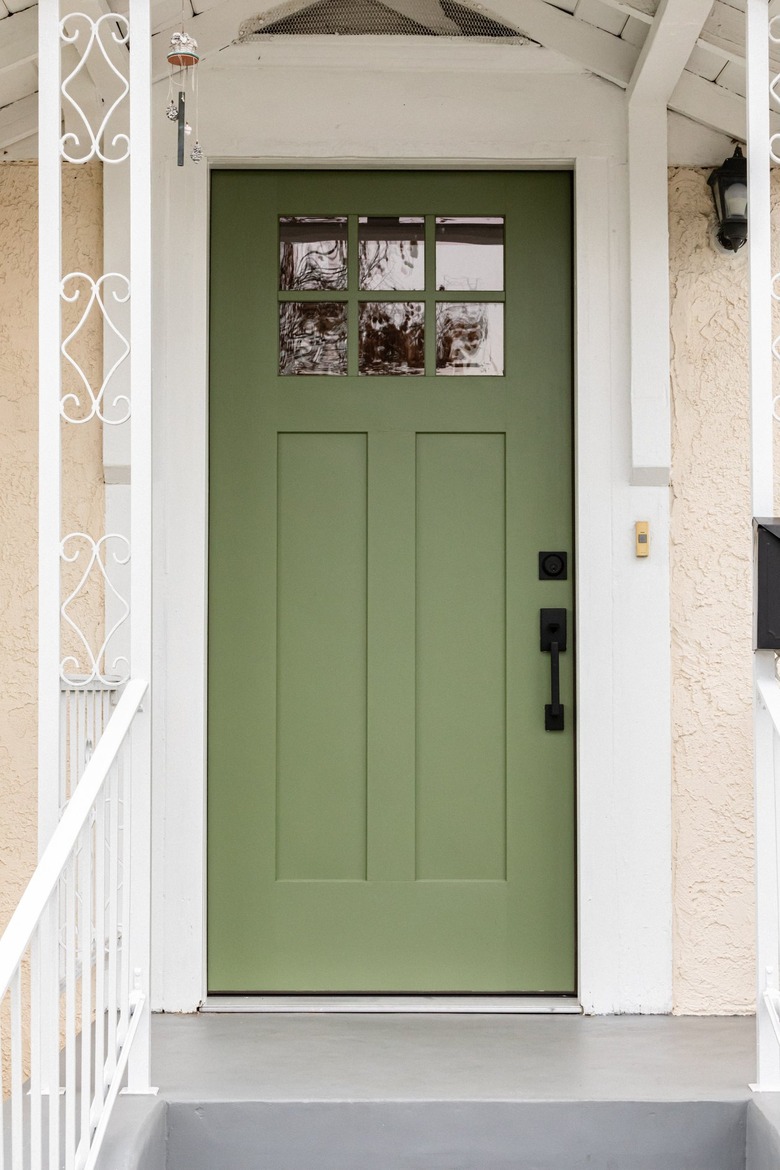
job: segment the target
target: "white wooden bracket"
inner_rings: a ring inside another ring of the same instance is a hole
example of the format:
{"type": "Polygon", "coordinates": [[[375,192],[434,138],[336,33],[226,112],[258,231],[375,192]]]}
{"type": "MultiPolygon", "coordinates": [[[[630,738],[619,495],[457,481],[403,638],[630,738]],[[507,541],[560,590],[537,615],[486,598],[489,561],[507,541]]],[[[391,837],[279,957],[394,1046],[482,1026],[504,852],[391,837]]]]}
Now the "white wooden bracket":
{"type": "Polygon", "coordinates": [[[668,486],[671,472],[671,425],[669,359],[669,287],[667,107],[711,9],[711,0],[662,0],[627,89],[630,232],[631,456],[631,480],[634,485],[668,486]]]}

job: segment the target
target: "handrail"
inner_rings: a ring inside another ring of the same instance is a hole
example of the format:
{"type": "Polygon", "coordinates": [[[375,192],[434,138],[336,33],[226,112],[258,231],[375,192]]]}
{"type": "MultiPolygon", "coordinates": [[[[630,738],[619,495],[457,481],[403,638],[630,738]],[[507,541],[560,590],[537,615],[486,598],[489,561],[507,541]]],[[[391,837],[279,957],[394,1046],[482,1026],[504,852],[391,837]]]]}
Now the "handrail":
{"type": "Polygon", "coordinates": [[[27,886],[0,940],[0,1000],[5,996],[31,938],[86,823],[111,767],[115,761],[148,688],[147,681],[130,679],[114,712],[27,886]]]}

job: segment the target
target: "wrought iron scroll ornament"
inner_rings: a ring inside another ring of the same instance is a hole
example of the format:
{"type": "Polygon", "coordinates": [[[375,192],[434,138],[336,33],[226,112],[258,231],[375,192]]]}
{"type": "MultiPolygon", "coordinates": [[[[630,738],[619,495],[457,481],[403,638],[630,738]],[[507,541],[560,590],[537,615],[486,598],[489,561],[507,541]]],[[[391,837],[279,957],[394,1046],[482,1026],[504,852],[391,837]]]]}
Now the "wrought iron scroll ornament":
{"type": "Polygon", "coordinates": [[[130,343],[113,321],[106,305],[107,282],[115,281],[118,287],[109,294],[117,304],[126,304],[130,296],[130,285],[127,276],[113,272],[104,274],[96,280],[82,272],[73,272],[66,275],[61,281],[61,298],[68,303],[75,303],[80,298],[81,290],[76,285],[80,282],[86,283],[90,295],[78,322],[61,344],[61,354],[76,374],[86,393],[88,401],[83,404],[79,394],[71,391],[63,396],[60,404],[61,414],[65,421],[76,424],[85,423],[96,417],[100,422],[111,425],[119,425],[129,420],[131,410],[129,398],[124,394],[115,395],[110,404],[116,412],[115,418],[106,415],[106,391],[114,375],[130,353],[130,343]],[[101,323],[108,327],[120,345],[120,353],[109,369],[105,372],[99,390],[95,391],[85,371],[68,348],[83,329],[95,305],[101,316],[101,323]]]}
{"type": "Polygon", "coordinates": [[[96,20],[81,12],[76,12],[63,19],[60,24],[60,34],[62,42],[75,46],[79,54],[79,63],[61,83],[61,93],[83,123],[86,140],[83,151],[77,155],[70,152],[82,148],[82,136],[70,130],[62,136],[60,147],[62,157],[70,163],[85,163],[95,158],[106,164],[122,163],[130,156],[130,140],[126,133],[118,132],[110,140],[110,145],[118,152],[114,158],[105,153],[105,142],[112,117],[129,93],[129,81],[112,61],[105,39],[110,37],[117,46],[129,45],[129,26],[127,18],[115,12],[106,12],[96,20]],[[87,115],[69,88],[90,65],[92,54],[97,55],[118,81],[119,91],[107,108],[97,129],[93,129],[87,115]]]}
{"type": "Polygon", "coordinates": [[[82,532],[73,532],[63,538],[60,547],[61,560],[74,565],[86,553],[86,563],[77,584],[62,604],[61,615],[64,622],[75,635],[84,657],[83,663],[75,654],[68,654],[61,660],[60,671],[61,680],[70,686],[85,687],[96,681],[108,685],[121,686],[130,679],[129,663],[126,657],[118,656],[109,661],[109,646],[116,633],[126,623],[130,613],[130,606],[113,584],[108,571],[109,544],[116,542],[109,555],[116,565],[127,565],[130,559],[130,542],[121,534],[109,533],[96,540],[82,532]],[[89,581],[92,576],[97,577],[97,583],[115,598],[119,607],[119,615],[105,634],[99,647],[96,651],[70,611],[79,597],[83,596],[89,581]]]}

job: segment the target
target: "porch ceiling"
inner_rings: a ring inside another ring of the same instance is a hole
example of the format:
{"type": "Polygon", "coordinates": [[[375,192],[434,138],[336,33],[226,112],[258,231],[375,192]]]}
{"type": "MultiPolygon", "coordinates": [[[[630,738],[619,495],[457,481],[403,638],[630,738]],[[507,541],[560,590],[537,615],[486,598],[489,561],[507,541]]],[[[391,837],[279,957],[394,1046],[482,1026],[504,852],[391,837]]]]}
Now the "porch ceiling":
{"type": "MultiPolygon", "coordinates": [[[[586,0],[489,0],[479,8],[526,36],[567,57],[598,76],[627,89],[643,64],[642,51],[652,27],[664,20],[685,18],[685,10],[695,8],[694,0],[586,0]]],[[[744,0],[714,0],[706,20],[689,35],[692,51],[685,50],[687,62],[668,99],[669,109],[739,140],[745,137],[745,77],[744,0]]],[[[37,5],[24,0],[0,0],[0,152],[6,159],[33,153],[37,121],[37,5]]],[[[197,38],[204,59],[235,42],[242,22],[266,13],[305,8],[312,0],[280,5],[277,0],[182,0],[188,30],[197,38]]],[[[165,75],[165,56],[170,34],[180,24],[181,0],[151,0],[155,76],[165,75]]],[[[130,0],[95,0],[73,4],[74,10],[127,12],[130,0]]],[[[403,0],[403,11],[438,8],[437,0],[403,0]]],[[[780,73],[780,45],[772,69],[780,73]]]]}

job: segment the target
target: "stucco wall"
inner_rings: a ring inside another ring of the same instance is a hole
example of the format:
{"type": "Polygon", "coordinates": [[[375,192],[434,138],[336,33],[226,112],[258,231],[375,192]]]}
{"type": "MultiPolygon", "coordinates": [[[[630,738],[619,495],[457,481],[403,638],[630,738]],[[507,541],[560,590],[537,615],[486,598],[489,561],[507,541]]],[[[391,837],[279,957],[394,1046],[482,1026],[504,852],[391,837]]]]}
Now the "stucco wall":
{"type": "Polygon", "coordinates": [[[674,1005],[678,1013],[736,1013],[754,1010],[754,933],[751,683],[751,554],[747,345],[747,256],[717,254],[709,238],[714,215],[705,170],[670,170],[670,250],[673,430],[672,516],[671,521],[673,711],[674,952],[674,1005]]]}
{"type": "MultiPolygon", "coordinates": [[[[37,167],[35,163],[0,163],[0,435],[3,443],[0,458],[0,786],[0,927],[13,909],[34,866],[36,851],[37,521],[37,167]]],[[[99,535],[103,530],[104,502],[101,425],[95,422],[65,429],[63,440],[63,532],[80,530],[99,535]]],[[[98,274],[102,269],[102,175],[99,166],[66,167],[63,174],[63,262],[65,270],[98,274]]],[[[92,319],[80,340],[78,353],[92,381],[101,364],[102,338],[98,320],[92,319]]],[[[82,617],[95,631],[102,621],[100,588],[92,588],[82,617]]],[[[66,329],[76,322],[84,296],[80,303],[67,307],[63,317],[66,329]]]]}

